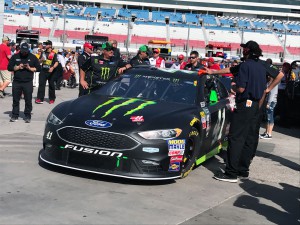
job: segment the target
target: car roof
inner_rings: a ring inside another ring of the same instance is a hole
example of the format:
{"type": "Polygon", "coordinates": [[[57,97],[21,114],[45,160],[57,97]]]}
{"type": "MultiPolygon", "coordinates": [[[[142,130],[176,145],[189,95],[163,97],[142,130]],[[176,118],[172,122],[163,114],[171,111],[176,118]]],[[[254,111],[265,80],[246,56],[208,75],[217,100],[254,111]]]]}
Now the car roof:
{"type": "Polygon", "coordinates": [[[164,77],[169,78],[169,77],[176,78],[181,78],[194,80],[198,78],[198,74],[197,71],[180,70],[174,69],[165,69],[153,67],[146,66],[148,67],[135,67],[125,72],[125,74],[131,74],[135,75],[137,74],[141,75],[154,76],[164,77]]]}

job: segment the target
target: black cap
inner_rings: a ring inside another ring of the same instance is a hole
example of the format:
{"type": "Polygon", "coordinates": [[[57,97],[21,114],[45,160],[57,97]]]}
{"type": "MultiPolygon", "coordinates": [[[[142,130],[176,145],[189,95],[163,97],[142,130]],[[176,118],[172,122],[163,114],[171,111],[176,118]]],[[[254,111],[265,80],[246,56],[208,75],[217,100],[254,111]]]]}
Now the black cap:
{"type": "Polygon", "coordinates": [[[20,47],[20,51],[23,53],[28,53],[30,51],[30,47],[29,47],[28,43],[25,42],[21,44],[20,47]]]}
{"type": "Polygon", "coordinates": [[[259,49],[259,46],[257,42],[253,41],[249,41],[245,44],[240,44],[241,47],[245,48],[249,48],[251,50],[259,49]]]}
{"type": "Polygon", "coordinates": [[[48,40],[47,41],[43,43],[46,45],[51,45],[52,47],[52,41],[48,40]]]}
{"type": "Polygon", "coordinates": [[[244,48],[248,48],[249,50],[249,54],[251,54],[257,56],[257,57],[262,56],[262,51],[257,42],[253,41],[249,41],[245,44],[240,44],[240,46],[244,48]]]}

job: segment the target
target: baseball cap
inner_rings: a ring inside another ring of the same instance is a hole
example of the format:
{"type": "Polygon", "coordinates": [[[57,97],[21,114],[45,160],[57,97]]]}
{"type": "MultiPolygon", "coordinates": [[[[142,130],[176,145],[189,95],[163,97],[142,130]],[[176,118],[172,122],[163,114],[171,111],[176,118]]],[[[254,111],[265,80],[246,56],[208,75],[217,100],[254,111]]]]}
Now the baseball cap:
{"type": "Polygon", "coordinates": [[[102,44],[102,49],[105,50],[109,50],[107,51],[114,50],[114,48],[110,42],[106,42],[102,44]]]}
{"type": "Polygon", "coordinates": [[[210,57],[209,57],[207,61],[213,63],[214,63],[214,58],[210,57]]]}
{"type": "Polygon", "coordinates": [[[42,44],[47,45],[51,45],[52,47],[52,41],[48,40],[42,44]]]}
{"type": "Polygon", "coordinates": [[[30,51],[28,43],[25,42],[21,44],[20,47],[20,51],[23,53],[28,53],[30,51]]]}
{"type": "Polygon", "coordinates": [[[139,47],[139,50],[142,52],[146,52],[150,49],[147,47],[149,46],[143,45],[139,47]]]}
{"type": "Polygon", "coordinates": [[[9,37],[5,36],[2,38],[2,41],[10,41],[9,37]]]}
{"type": "Polygon", "coordinates": [[[83,48],[87,48],[92,49],[94,48],[90,43],[86,42],[85,44],[84,42],[83,48]]]}
{"type": "Polygon", "coordinates": [[[259,48],[259,46],[257,42],[253,41],[249,41],[245,44],[240,44],[241,47],[245,48],[249,48],[250,50],[254,50],[259,48]]]}
{"type": "Polygon", "coordinates": [[[57,52],[62,53],[63,51],[63,49],[61,48],[57,50],[59,51],[57,52]]]}
{"type": "Polygon", "coordinates": [[[180,60],[184,59],[184,55],[182,54],[181,53],[178,57],[179,60],[180,58],[180,60]]]}
{"type": "Polygon", "coordinates": [[[160,50],[156,48],[154,50],[153,48],[153,53],[160,53],[160,50]]]}

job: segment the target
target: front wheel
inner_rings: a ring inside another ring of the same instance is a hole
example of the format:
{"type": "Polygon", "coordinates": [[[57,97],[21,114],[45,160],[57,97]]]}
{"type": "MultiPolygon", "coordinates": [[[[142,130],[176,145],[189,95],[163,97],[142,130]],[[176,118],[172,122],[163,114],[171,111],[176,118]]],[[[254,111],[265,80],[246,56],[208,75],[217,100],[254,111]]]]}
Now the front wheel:
{"type": "Polygon", "coordinates": [[[192,170],[195,166],[196,162],[196,158],[200,150],[200,141],[201,141],[199,132],[196,128],[192,127],[189,133],[189,135],[187,139],[184,155],[182,164],[181,177],[184,178],[188,176],[188,175],[192,170]]]}

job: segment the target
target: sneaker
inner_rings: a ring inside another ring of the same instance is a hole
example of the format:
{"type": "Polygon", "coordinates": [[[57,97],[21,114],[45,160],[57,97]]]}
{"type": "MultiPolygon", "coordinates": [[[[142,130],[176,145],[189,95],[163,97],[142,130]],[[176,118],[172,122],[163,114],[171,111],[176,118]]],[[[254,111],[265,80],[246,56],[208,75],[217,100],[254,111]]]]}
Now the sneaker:
{"type": "Polygon", "coordinates": [[[36,99],[35,102],[37,104],[43,104],[43,101],[39,99],[36,99]]]}
{"type": "Polygon", "coordinates": [[[31,122],[31,118],[29,117],[25,117],[24,121],[26,122],[24,123],[30,123],[31,122]]]}
{"type": "Polygon", "coordinates": [[[4,92],[5,91],[0,90],[0,98],[4,98],[5,97],[4,92]]]}
{"type": "Polygon", "coordinates": [[[259,136],[261,139],[267,135],[267,133],[265,131],[263,134],[259,134],[259,136]]]}
{"type": "Polygon", "coordinates": [[[268,134],[267,134],[264,136],[260,138],[264,139],[272,139],[272,136],[268,134]]]}
{"type": "Polygon", "coordinates": [[[50,100],[49,103],[50,104],[54,104],[56,102],[54,100],[50,100]]]}
{"type": "Polygon", "coordinates": [[[215,174],[213,178],[214,178],[218,180],[232,183],[237,183],[238,181],[237,177],[229,175],[230,174],[222,173],[217,173],[219,174],[215,174]]]}
{"type": "Polygon", "coordinates": [[[12,116],[10,120],[10,122],[14,122],[18,121],[18,117],[14,116],[12,116]]]}
{"type": "Polygon", "coordinates": [[[249,174],[247,173],[239,173],[238,178],[242,180],[246,180],[249,179],[249,174]]]}

